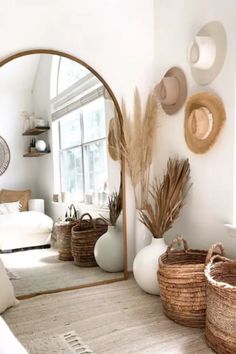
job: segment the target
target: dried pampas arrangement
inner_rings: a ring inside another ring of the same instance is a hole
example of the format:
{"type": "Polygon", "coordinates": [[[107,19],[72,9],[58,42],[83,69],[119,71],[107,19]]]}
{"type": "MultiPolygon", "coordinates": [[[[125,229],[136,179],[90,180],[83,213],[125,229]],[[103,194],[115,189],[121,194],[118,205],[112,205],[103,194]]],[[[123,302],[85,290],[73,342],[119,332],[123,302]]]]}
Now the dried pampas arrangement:
{"type": "Polygon", "coordinates": [[[118,218],[121,212],[122,208],[122,190],[120,187],[119,193],[115,192],[112,193],[108,198],[109,217],[110,218],[106,218],[101,215],[100,215],[102,218],[108,225],[115,226],[118,218]]]}
{"type": "Polygon", "coordinates": [[[169,230],[179,215],[181,208],[183,207],[185,198],[190,187],[189,183],[190,179],[190,167],[188,159],[184,159],[170,158],[167,163],[167,170],[161,183],[158,183],[157,179],[155,179],[154,183],[150,185],[149,194],[151,198],[150,202],[147,200],[142,211],[140,210],[140,220],[151,232],[154,238],[162,238],[165,232],[169,230]]]}
{"type": "Polygon", "coordinates": [[[160,105],[158,102],[154,91],[151,92],[148,97],[144,116],[142,119],[142,110],[140,96],[137,88],[134,95],[134,109],[133,120],[127,113],[124,102],[122,102],[123,126],[124,143],[121,150],[127,162],[128,168],[128,172],[130,176],[132,185],[134,189],[136,208],[138,209],[142,209],[147,198],[150,172],[150,167],[152,160],[154,135],[156,131],[158,116],[160,112],[160,105]]]}

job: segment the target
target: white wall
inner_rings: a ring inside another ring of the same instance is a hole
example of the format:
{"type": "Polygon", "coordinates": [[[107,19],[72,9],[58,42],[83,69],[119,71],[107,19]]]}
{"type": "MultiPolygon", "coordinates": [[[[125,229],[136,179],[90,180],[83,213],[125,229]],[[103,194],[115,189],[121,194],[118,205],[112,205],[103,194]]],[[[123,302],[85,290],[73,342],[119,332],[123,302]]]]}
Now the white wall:
{"type": "Polygon", "coordinates": [[[233,173],[234,155],[234,148],[235,90],[236,52],[235,40],[236,36],[235,7],[235,0],[224,1],[218,0],[158,0],[155,3],[155,78],[158,82],[166,70],[172,66],[179,66],[186,72],[188,87],[188,95],[203,91],[215,92],[223,99],[227,115],[227,121],[216,143],[210,151],[201,155],[194,154],[188,148],[184,139],[184,108],[174,116],[162,116],[157,134],[155,169],[161,171],[165,165],[168,156],[178,153],[182,157],[188,157],[191,165],[191,174],[193,185],[185,207],[179,220],[168,234],[167,240],[178,234],[183,234],[192,246],[205,248],[210,244],[217,241],[222,241],[231,255],[236,255],[235,240],[229,237],[223,223],[233,223],[233,192],[235,181],[233,173]],[[202,87],[195,83],[191,75],[191,71],[186,59],[187,46],[194,35],[206,22],[219,20],[225,26],[228,42],[228,50],[224,66],[218,77],[208,86],[202,87]]]}
{"type": "MultiPolygon", "coordinates": [[[[50,118],[50,81],[51,63],[52,59],[51,55],[41,55],[37,72],[35,78],[33,90],[33,105],[36,119],[40,117],[51,123],[50,118]]],[[[42,157],[37,158],[37,165],[36,169],[37,173],[37,190],[38,198],[44,199],[45,203],[45,213],[50,215],[50,204],[52,199],[53,191],[53,161],[52,152],[51,154],[40,156],[42,157]]],[[[41,139],[50,144],[50,147],[52,147],[52,130],[50,130],[36,137],[38,141],[41,139]]]]}
{"type": "MultiPolygon", "coordinates": [[[[39,1],[23,0],[0,0],[0,27],[1,59],[24,49],[38,48],[57,49],[71,54],[85,61],[98,71],[111,87],[119,101],[123,95],[128,105],[132,102],[134,87],[138,86],[143,97],[145,97],[153,82],[153,0],[102,0],[98,1],[90,0],[53,0],[49,1],[43,0],[39,1]]],[[[133,203],[129,193],[127,197],[128,207],[128,238],[130,265],[133,257],[133,203]]],[[[128,190],[131,190],[128,182],[128,190]]]]}
{"type": "MultiPolygon", "coordinates": [[[[31,90],[4,85],[4,82],[1,82],[0,93],[0,134],[6,141],[9,146],[11,157],[9,167],[4,174],[0,176],[0,189],[32,189],[32,196],[35,196],[35,162],[31,159],[23,157],[23,153],[27,152],[28,141],[28,137],[22,137],[23,129],[23,118],[20,113],[25,110],[31,112],[32,110],[32,95],[31,90]]],[[[1,81],[1,74],[0,79],[1,81]]]]}

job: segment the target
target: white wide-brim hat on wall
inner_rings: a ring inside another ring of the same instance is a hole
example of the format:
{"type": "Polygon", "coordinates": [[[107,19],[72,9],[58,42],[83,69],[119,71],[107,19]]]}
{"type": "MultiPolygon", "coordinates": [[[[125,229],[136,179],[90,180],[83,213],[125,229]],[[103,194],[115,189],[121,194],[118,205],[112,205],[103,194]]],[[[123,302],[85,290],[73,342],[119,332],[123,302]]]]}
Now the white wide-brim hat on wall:
{"type": "Polygon", "coordinates": [[[201,92],[203,93],[198,93],[190,97],[186,103],[184,128],[185,132],[185,139],[188,146],[193,152],[198,153],[203,153],[210,149],[215,142],[226,119],[226,115],[223,103],[221,99],[217,96],[206,92],[201,92]]]}
{"type": "Polygon", "coordinates": [[[199,31],[193,39],[189,46],[187,55],[191,68],[192,75],[196,82],[201,85],[206,85],[212,82],[216,78],[223,66],[225,59],[227,48],[227,41],[226,34],[225,30],[223,26],[220,22],[215,21],[207,24],[199,31]]]}
{"type": "Polygon", "coordinates": [[[158,100],[159,100],[164,111],[169,115],[175,114],[183,105],[186,99],[187,95],[187,87],[186,78],[184,73],[179,67],[173,67],[167,71],[162,79],[155,88],[156,93],[158,100]]]}

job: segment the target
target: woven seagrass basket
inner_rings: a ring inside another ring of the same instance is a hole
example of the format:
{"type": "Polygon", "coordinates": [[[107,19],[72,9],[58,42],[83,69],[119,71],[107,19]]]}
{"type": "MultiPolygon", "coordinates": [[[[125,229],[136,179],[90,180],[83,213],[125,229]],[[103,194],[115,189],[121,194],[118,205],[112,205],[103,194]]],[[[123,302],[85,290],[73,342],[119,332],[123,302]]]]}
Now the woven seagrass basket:
{"type": "Polygon", "coordinates": [[[189,249],[186,240],[179,236],[172,241],[172,242],[165,253],[159,257],[159,263],[158,278],[160,290],[160,295],[164,310],[165,313],[169,318],[182,325],[190,327],[198,327],[200,328],[205,326],[206,300],[206,281],[204,273],[205,266],[209,261],[213,254],[215,249],[218,248],[223,255],[224,253],[223,247],[220,243],[212,245],[209,250],[205,250],[189,249]],[[176,244],[182,244],[184,249],[180,250],[176,250],[176,244]]]}
{"type": "Polygon", "coordinates": [[[61,223],[57,223],[55,226],[56,235],[57,239],[57,246],[59,254],[58,259],[61,260],[65,261],[69,261],[73,260],[73,258],[71,250],[71,233],[72,227],[76,225],[76,222],[65,222],[61,223]]]}
{"type": "Polygon", "coordinates": [[[84,213],[79,220],[79,223],[72,228],[72,234],[71,243],[72,253],[74,260],[75,264],[82,267],[86,267],[97,266],[97,264],[94,255],[94,248],[97,240],[106,232],[107,232],[108,226],[104,220],[100,218],[93,219],[89,213],[84,213]],[[87,215],[88,219],[84,219],[87,215]]]}
{"type": "Polygon", "coordinates": [[[216,255],[217,256],[212,257],[205,270],[205,274],[207,279],[207,300],[206,323],[205,335],[208,345],[215,351],[220,354],[236,354],[236,260],[230,260],[224,257],[216,255]]]}

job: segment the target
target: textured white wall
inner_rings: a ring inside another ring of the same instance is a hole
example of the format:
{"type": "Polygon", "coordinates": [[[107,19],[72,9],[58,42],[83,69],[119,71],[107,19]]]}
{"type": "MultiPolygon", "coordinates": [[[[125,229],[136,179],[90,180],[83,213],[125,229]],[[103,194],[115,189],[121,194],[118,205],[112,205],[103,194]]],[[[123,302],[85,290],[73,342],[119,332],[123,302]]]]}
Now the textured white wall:
{"type": "MultiPolygon", "coordinates": [[[[128,106],[132,105],[134,87],[138,86],[144,99],[153,83],[153,54],[154,33],[153,0],[102,0],[98,1],[90,0],[39,0],[34,1],[28,0],[0,0],[0,37],[1,49],[0,60],[20,50],[38,48],[57,49],[71,54],[83,60],[92,66],[108,83],[119,101],[124,97],[128,106]]],[[[133,215],[134,210],[130,185],[127,180],[128,239],[130,266],[134,255],[133,246],[134,242],[133,225],[134,220],[133,215]]]]}
{"type": "Polygon", "coordinates": [[[216,143],[210,151],[202,155],[198,155],[191,152],[186,145],[184,137],[184,108],[174,116],[165,116],[161,119],[156,141],[155,170],[161,172],[169,155],[178,154],[182,157],[188,157],[190,161],[193,186],[184,209],[179,220],[168,234],[167,240],[178,234],[183,234],[192,246],[201,247],[206,247],[213,242],[222,241],[231,255],[236,255],[235,240],[229,237],[223,223],[233,223],[233,189],[235,182],[233,171],[234,167],[234,148],[235,92],[236,48],[235,43],[236,33],[235,10],[235,0],[228,0],[224,2],[220,0],[156,0],[155,5],[155,78],[158,82],[165,71],[172,66],[179,66],[185,71],[187,78],[189,95],[202,91],[215,92],[223,99],[227,115],[227,121],[216,143]],[[228,50],[224,66],[218,77],[208,86],[204,87],[196,84],[191,75],[191,71],[186,58],[186,54],[189,43],[193,36],[206,22],[219,20],[225,26],[228,42],[228,50]]]}
{"type": "MultiPolygon", "coordinates": [[[[35,161],[29,161],[29,159],[22,156],[26,151],[27,153],[28,137],[22,137],[23,127],[23,119],[20,113],[25,110],[30,112],[32,109],[32,96],[31,91],[27,89],[8,87],[4,85],[4,82],[1,82],[0,89],[0,134],[6,141],[10,149],[11,157],[10,163],[8,168],[4,174],[0,176],[0,189],[4,188],[7,189],[31,189],[34,197],[35,190],[34,186],[35,178],[35,161]]],[[[0,82],[1,80],[1,74],[0,76],[0,82]]]]}

